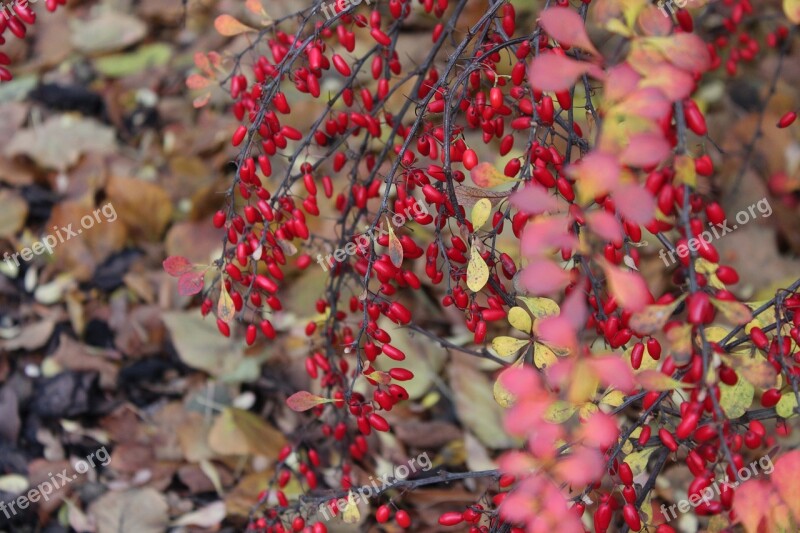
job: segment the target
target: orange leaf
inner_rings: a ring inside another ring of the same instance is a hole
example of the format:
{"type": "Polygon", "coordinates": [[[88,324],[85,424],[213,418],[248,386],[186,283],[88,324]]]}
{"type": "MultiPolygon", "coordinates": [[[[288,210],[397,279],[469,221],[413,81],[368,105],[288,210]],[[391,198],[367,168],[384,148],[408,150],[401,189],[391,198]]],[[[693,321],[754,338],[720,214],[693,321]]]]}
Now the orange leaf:
{"type": "Polygon", "coordinates": [[[244,24],[235,18],[226,14],[224,14],[219,16],[215,19],[214,26],[219,33],[224,36],[233,36],[252,31],[256,31],[255,29],[244,24]]]}
{"type": "Polygon", "coordinates": [[[642,310],[645,306],[651,303],[652,297],[644,280],[638,273],[632,272],[627,272],[603,260],[601,264],[605,271],[608,281],[611,293],[615,296],[617,303],[625,309],[635,312],[642,310]]]}
{"type": "Polygon", "coordinates": [[[318,396],[306,391],[300,391],[287,398],[286,403],[289,408],[295,411],[300,412],[308,410],[322,404],[332,402],[333,400],[318,396]]]}
{"type": "Polygon", "coordinates": [[[186,84],[188,88],[194,90],[201,89],[206,87],[210,84],[211,80],[201,75],[197,74],[192,74],[186,79],[186,84]]]}
{"type": "Polygon", "coordinates": [[[470,175],[473,182],[480,187],[485,188],[489,188],[493,187],[517,180],[507,177],[493,165],[487,162],[480,163],[470,171],[470,175]]]}

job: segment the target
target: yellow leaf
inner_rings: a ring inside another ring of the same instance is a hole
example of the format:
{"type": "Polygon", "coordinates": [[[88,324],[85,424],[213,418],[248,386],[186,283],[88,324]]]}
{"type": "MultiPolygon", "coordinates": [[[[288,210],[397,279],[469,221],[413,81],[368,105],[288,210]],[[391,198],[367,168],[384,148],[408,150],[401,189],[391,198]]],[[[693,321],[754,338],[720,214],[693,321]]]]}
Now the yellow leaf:
{"type": "Polygon", "coordinates": [[[351,491],[348,495],[347,503],[345,507],[342,512],[342,518],[345,523],[352,524],[358,523],[360,521],[361,515],[355,500],[354,493],[351,491]]]}
{"type": "Polygon", "coordinates": [[[522,332],[527,334],[531,332],[532,322],[530,315],[523,309],[517,306],[510,309],[508,315],[508,320],[511,326],[522,332]]]}
{"type": "Polygon", "coordinates": [[[577,410],[577,408],[569,403],[562,400],[557,400],[550,405],[545,413],[544,418],[548,421],[555,424],[560,424],[565,422],[573,416],[577,410]]]}
{"type": "Polygon", "coordinates": [[[796,24],[800,24],[800,0],[783,0],[783,8],[785,13],[787,17],[792,23],[796,24]]]}
{"type": "Polygon", "coordinates": [[[220,283],[221,287],[220,298],[219,297],[217,312],[218,318],[227,324],[231,324],[234,320],[235,310],[234,304],[232,299],[226,288],[224,283],[220,283]]]}
{"type": "Polygon", "coordinates": [[[551,349],[543,344],[536,342],[534,349],[534,363],[537,368],[542,369],[551,366],[557,362],[557,357],[551,349]]]}
{"type": "Polygon", "coordinates": [[[783,418],[789,418],[796,415],[796,409],[798,405],[796,395],[790,390],[783,394],[781,398],[775,407],[777,414],[783,418]]]}
{"type": "Polygon", "coordinates": [[[612,407],[619,407],[624,402],[625,396],[620,390],[608,390],[599,402],[604,405],[608,405],[612,407]]]}
{"type": "MultiPolygon", "coordinates": [[[[776,319],[774,306],[772,306],[751,320],[745,327],[745,332],[749,334],[750,330],[754,327],[758,327],[762,329],[775,323],[776,319]]],[[[753,312],[767,302],[767,300],[762,301],[748,302],[746,304],[753,312]]]]}
{"type": "Polygon", "coordinates": [[[477,249],[476,245],[473,244],[467,270],[467,285],[470,290],[474,292],[479,292],[487,283],[490,275],[489,268],[477,249]]]}
{"type": "Polygon", "coordinates": [[[389,237],[388,250],[389,257],[392,263],[395,267],[400,268],[403,261],[404,253],[402,245],[400,241],[397,237],[387,218],[386,223],[389,237]]]}
{"type": "Polygon", "coordinates": [[[580,360],[575,363],[568,392],[568,400],[574,404],[582,404],[594,398],[599,384],[599,380],[594,371],[585,361],[580,360]]]}
{"type": "Polygon", "coordinates": [[[579,417],[582,423],[584,422],[594,414],[598,412],[599,410],[598,406],[591,402],[587,402],[582,405],[579,410],[579,417]]]}
{"type": "Polygon", "coordinates": [[[648,524],[653,522],[653,510],[651,502],[653,491],[648,491],[646,496],[640,507],[641,511],[645,514],[645,519],[644,523],[648,524]]]}
{"type": "Polygon", "coordinates": [[[550,316],[555,316],[559,315],[560,311],[559,305],[554,301],[548,298],[538,297],[526,297],[522,296],[517,299],[521,300],[530,311],[534,318],[538,319],[550,316]]]}
{"type": "Polygon", "coordinates": [[[629,454],[624,460],[630,467],[634,477],[645,472],[649,458],[659,447],[655,446],[653,447],[649,447],[639,451],[629,454]]]}
{"type": "Polygon", "coordinates": [[[471,221],[475,230],[480,229],[486,222],[491,214],[492,206],[491,201],[486,198],[482,198],[473,206],[471,214],[471,221]]]}
{"type": "Polygon", "coordinates": [[[518,362],[503,370],[498,376],[493,385],[493,395],[497,404],[504,408],[508,408],[512,406],[516,398],[501,384],[501,377],[506,372],[512,372],[522,366],[522,362],[521,358],[518,362]]]}
{"type": "Polygon", "coordinates": [[[501,357],[510,357],[516,355],[523,347],[527,346],[530,342],[529,340],[522,340],[505,336],[501,336],[493,339],[492,342],[492,347],[497,354],[501,357]]]}
{"type": "Polygon", "coordinates": [[[256,31],[255,29],[244,24],[235,18],[226,14],[218,16],[215,20],[214,25],[219,34],[226,36],[233,36],[252,31],[256,31]]]}
{"type": "Polygon", "coordinates": [[[675,175],[676,182],[686,184],[693,188],[696,187],[697,181],[694,161],[690,156],[684,155],[678,155],[675,159],[675,169],[676,177],[675,175]]]}
{"type": "Polygon", "coordinates": [[[729,386],[723,383],[719,383],[720,389],[720,405],[725,414],[729,418],[737,418],[743,416],[752,403],[755,391],[753,385],[740,375],[737,382],[734,386],[729,386]]]}
{"type": "Polygon", "coordinates": [[[728,321],[735,325],[743,325],[749,323],[752,319],[752,313],[747,306],[739,302],[734,301],[720,300],[715,298],[711,298],[712,303],[723,315],[728,321]]]}
{"type": "Polygon", "coordinates": [[[634,449],[632,441],[633,440],[635,441],[640,436],[642,429],[641,425],[633,430],[629,438],[624,441],[622,448],[622,452],[626,454],[630,454],[634,449]]]}

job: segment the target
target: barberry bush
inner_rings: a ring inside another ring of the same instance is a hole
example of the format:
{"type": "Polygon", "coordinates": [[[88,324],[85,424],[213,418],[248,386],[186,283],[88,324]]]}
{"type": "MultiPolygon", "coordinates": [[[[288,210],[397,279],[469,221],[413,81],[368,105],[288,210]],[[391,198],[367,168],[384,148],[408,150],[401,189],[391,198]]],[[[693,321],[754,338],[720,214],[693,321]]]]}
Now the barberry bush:
{"type": "MultiPolygon", "coordinates": [[[[224,205],[212,221],[224,234],[224,252],[206,272],[174,256],[164,264],[186,293],[202,293],[202,314],[213,315],[222,336],[242,336],[247,345],[272,341],[278,334],[270,316],[282,308],[282,281],[293,269],[318,269],[327,281],[306,325],[305,367],[311,385],[287,397],[287,407],[309,416],[279,456],[269,488],[254,506],[249,528],[255,531],[327,531],[325,506],[347,524],[386,524],[391,518],[400,529],[424,528],[404,506],[404,496],[417,487],[468,480],[476,499],[440,514],[441,527],[473,532],[675,531],[680,521],[668,506],[685,497],[710,530],[798,531],[800,516],[796,495],[800,453],[779,448],[799,403],[800,281],[782,288],[768,301],[746,302],[737,297],[738,272],[725,264],[708,234],[728,219],[708,184],[721,182],[713,163],[727,157],[711,140],[697,93],[705,79],[735,77],[740,66],[769,53],[784,58],[793,44],[800,6],[789,0],[781,7],[731,0],[682,8],[640,0],[550,1],[531,18],[518,17],[513,2],[493,0],[476,16],[467,0],[390,0],[378,4],[322,3],[272,20],[256,1],[246,6],[264,25],[256,29],[227,14],[217,18],[216,28],[225,35],[248,34],[250,45],[227,69],[217,54],[196,58],[202,73],[189,78],[189,86],[201,90],[222,77],[240,124],[230,141],[241,150],[224,205]],[[373,436],[393,432],[392,410],[404,409],[420,367],[408,334],[432,339],[456,358],[477,358],[481,364],[459,366],[463,373],[495,372],[494,390],[474,393],[505,408],[497,468],[479,471],[434,470],[423,477],[391,480],[366,503],[354,500],[389,440],[373,436]],[[677,258],[669,283],[656,295],[639,269],[648,242],[677,258]],[[421,19],[435,19],[426,56],[403,62],[402,30],[421,19]],[[460,322],[469,337],[441,330],[428,316],[430,307],[460,322]],[[676,470],[686,472],[686,484],[668,496],[658,481],[676,470]],[[767,456],[775,470],[745,483],[746,466],[767,456]],[[325,218],[332,229],[323,235],[311,234],[309,218],[325,218]]],[[[789,128],[797,115],[789,108],[779,122],[761,127],[789,128]]],[[[752,143],[738,157],[749,166],[752,143]]]]}
{"type": "MultiPolygon", "coordinates": [[[[301,11],[277,15],[278,8],[247,0],[243,13],[223,14],[214,21],[218,33],[247,42],[238,55],[198,54],[186,85],[196,92],[195,107],[207,105],[219,83],[226,89],[238,125],[230,140],[239,151],[222,207],[209,222],[221,231],[222,253],[212,264],[200,266],[176,255],[163,262],[182,294],[198,296],[202,314],[215,321],[220,334],[268,351],[277,337],[293,334],[279,321],[288,282],[298,270],[314,270],[326,287],[308,307],[301,350],[308,384],[285,395],[285,408],[301,419],[269,472],[269,487],[252,506],[249,531],[422,530],[430,527],[408,502],[415,488],[463,484],[473,500],[451,505],[437,517],[442,530],[481,532],[677,531],[684,523],[673,510],[697,516],[708,531],[787,532],[800,530],[800,456],[788,440],[800,397],[800,281],[789,283],[765,301],[743,301],[739,273],[722,258],[711,237],[732,218],[718,203],[721,184],[737,185],[765,128],[792,129],[797,111],[787,108],[776,125],[761,120],[740,152],[723,151],[709,135],[701,91],[704,81],[735,78],[742,67],[768,56],[779,58],[768,94],[774,94],[781,67],[796,40],[800,1],[754,3],[742,0],[649,3],[645,0],[596,0],[537,2],[534,18],[517,14],[521,2],[457,0],[316,1],[301,11]],[[436,416],[454,407],[464,425],[502,410],[504,416],[482,440],[498,453],[462,460],[458,469],[437,467],[375,485],[385,450],[393,449],[396,412],[436,416]],[[656,247],[674,260],[667,282],[657,284],[639,271],[656,247]],[[403,45],[411,28],[415,39],[429,40],[422,57],[407,58],[403,45]],[[419,338],[440,346],[446,355],[435,359],[414,349],[419,338]],[[738,175],[724,176],[717,166],[730,158],[740,162],[738,175]],[[441,397],[458,388],[454,406],[441,397]]],[[[37,18],[29,6],[16,2],[13,16],[0,18],[0,45],[8,32],[21,39],[37,18]]],[[[796,191],[779,178],[770,188],[774,200],[796,208],[796,191]]],[[[0,81],[11,80],[10,59],[0,52],[0,81]]],[[[66,2],[46,0],[49,11],[66,2]]]]}

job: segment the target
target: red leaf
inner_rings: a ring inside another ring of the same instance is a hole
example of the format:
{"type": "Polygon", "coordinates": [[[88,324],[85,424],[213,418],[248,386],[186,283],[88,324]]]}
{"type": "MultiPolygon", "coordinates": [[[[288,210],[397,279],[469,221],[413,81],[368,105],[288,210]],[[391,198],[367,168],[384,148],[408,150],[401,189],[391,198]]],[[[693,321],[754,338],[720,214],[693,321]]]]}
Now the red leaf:
{"type": "Polygon", "coordinates": [[[162,264],[165,271],[171,276],[178,277],[192,270],[194,265],[186,258],[181,256],[171,256],[164,260],[162,264]]]}
{"type": "Polygon", "coordinates": [[[306,391],[300,391],[287,398],[286,403],[289,408],[295,411],[300,412],[314,408],[318,405],[331,402],[332,400],[318,396],[306,391]]]}
{"type": "Polygon", "coordinates": [[[587,74],[599,79],[604,77],[601,69],[595,65],[552,53],[540,55],[532,60],[528,73],[529,83],[536,89],[544,91],[560,91],[568,89],[574,85],[578,77],[587,74]]]}
{"type": "Polygon", "coordinates": [[[614,191],[613,196],[618,212],[627,220],[634,223],[643,225],[648,223],[652,220],[655,210],[655,200],[648,190],[636,184],[630,184],[618,188],[614,191]]]}
{"type": "Polygon", "coordinates": [[[607,74],[607,80],[604,89],[604,95],[609,103],[618,102],[637,89],[641,76],[627,63],[622,63],[608,69],[607,74]]]}
{"type": "Polygon", "coordinates": [[[588,36],[585,29],[585,23],[579,14],[570,8],[562,7],[553,7],[544,11],[540,17],[540,23],[549,36],[559,43],[570,47],[577,46],[597,56],[601,55],[594,46],[588,36]]]}
{"type": "Polygon", "coordinates": [[[197,271],[195,272],[187,272],[180,276],[178,283],[178,291],[180,295],[185,296],[193,295],[201,292],[204,286],[204,281],[205,273],[202,271],[197,271]]]}

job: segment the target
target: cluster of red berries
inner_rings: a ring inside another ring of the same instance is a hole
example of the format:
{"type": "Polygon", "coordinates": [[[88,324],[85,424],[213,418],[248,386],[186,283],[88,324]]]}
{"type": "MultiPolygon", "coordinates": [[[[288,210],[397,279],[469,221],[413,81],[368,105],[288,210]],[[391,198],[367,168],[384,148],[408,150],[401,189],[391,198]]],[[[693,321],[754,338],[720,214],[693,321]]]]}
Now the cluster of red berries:
{"type": "MultiPolygon", "coordinates": [[[[289,448],[281,454],[271,489],[260,497],[262,505],[274,498],[278,503],[252,524],[257,530],[325,532],[322,522],[310,526],[282,491],[294,475],[309,491],[318,488],[319,468],[336,449],[341,458],[341,490],[357,485],[351,465],[369,459],[371,432],[391,430],[386,414],[410,395],[403,385],[414,373],[396,364],[411,356],[398,347],[380,320],[413,327],[411,306],[399,300],[409,291],[428,285],[446,287],[440,305],[460,311],[476,345],[484,345],[493,323],[504,320],[515,302],[517,263],[493,244],[507,223],[518,240],[532,217],[501,199],[488,230],[474,226],[465,207],[466,173],[481,171],[476,141],[494,147],[503,157],[518,149],[499,174],[503,177],[534,183],[566,202],[577,226],[585,226],[586,207],[576,204],[575,179],[566,172],[569,158],[556,138],[587,151],[590,147],[573,115],[573,93],[567,89],[548,94],[528,85],[529,60],[543,52],[565,56],[570,48],[551,44],[543,30],[516,40],[517,18],[512,4],[492,5],[465,42],[481,38],[462,59],[441,65],[433,61],[455,29],[444,21],[434,27],[432,59],[406,73],[396,50],[399,29],[411,10],[411,0],[390,0],[387,15],[376,8],[366,15],[337,8],[337,18],[316,24],[313,32],[291,35],[278,27],[267,35],[264,53],[253,60],[251,76],[239,71],[230,80],[233,114],[241,122],[230,142],[242,150],[226,207],[214,215],[214,225],[226,232],[226,247],[218,263],[222,276],[220,302],[229,297],[233,316],[244,325],[247,345],[277,338],[269,313],[282,310],[279,289],[291,262],[302,271],[314,263],[307,252],[290,261],[295,241],[316,243],[307,219],[321,216],[329,204],[338,216],[338,247],[354,246],[358,222],[378,226],[393,213],[414,212],[413,223],[431,229],[433,238],[403,230],[378,237],[369,247],[356,246],[350,260],[331,265],[327,294],[315,302],[317,316],[304,326],[310,344],[304,367],[326,396],[311,411],[320,421],[325,441],[289,448]],[[314,121],[308,133],[296,121],[295,95],[328,101],[324,113],[314,121]],[[407,105],[392,113],[386,108],[400,81],[416,80],[407,105]],[[469,264],[477,255],[488,266],[488,279],[479,291],[469,288],[469,264]],[[371,387],[367,393],[351,390],[353,379],[362,377],[371,387]],[[352,58],[358,39],[369,40],[369,46],[352,58]],[[340,193],[332,176],[349,176],[340,193]],[[361,84],[362,71],[372,80],[361,84]],[[423,200],[429,209],[414,209],[423,200]],[[267,185],[281,175],[278,186],[267,185]]],[[[718,459],[728,452],[734,466],[743,461],[742,446],[755,449],[775,442],[755,420],[745,431],[727,422],[721,428],[703,421],[718,418],[719,384],[708,385],[703,353],[664,354],[654,331],[637,331],[630,312],[600,290],[593,276],[584,277],[576,251],[565,245],[560,257],[576,262],[565,294],[582,291],[591,310],[587,323],[611,348],[630,349],[631,367],[639,369],[647,357],[659,363],[662,374],[679,377],[690,391],[677,424],[658,407],[665,395],[659,392],[643,393],[642,410],[648,415],[638,437],[639,447],[652,446],[651,434],[656,429],[658,443],[673,453],[685,446],[695,479],[691,491],[703,490],[718,459]]],[[[696,270],[694,257],[682,256],[672,281],[691,290],[679,309],[674,293],[652,300],[658,305],[676,304],[676,312],[659,330],[667,333],[686,324],[696,329],[712,322],[725,302],[739,303],[727,287],[740,281],[736,270],[722,264],[716,247],[699,237],[707,225],[725,222],[723,208],[687,187],[675,166],[646,167],[645,185],[663,216],[643,226],[653,234],[678,231],[677,247],[699,241],[697,255],[714,268],[696,270]]],[[[595,530],[606,531],[617,511],[630,529],[641,530],[636,488],[629,466],[612,457],[609,473],[622,481],[622,501],[596,484],[595,530]]],[[[612,194],[595,197],[591,205],[623,219],[624,236],[606,242],[599,256],[617,266],[631,259],[638,267],[642,226],[622,218],[612,194]]],[[[725,64],[728,75],[736,75],[738,61],[753,61],[761,48],[744,30],[733,39],[718,39],[709,45],[713,69],[725,64]]],[[[708,134],[704,114],[690,97],[658,121],[665,137],[677,146],[680,123],[699,138],[708,134]]],[[[499,492],[486,507],[477,503],[463,512],[449,511],[439,517],[441,526],[469,526],[472,533],[489,530],[480,520],[501,523],[497,510],[507,492],[499,492]]],[[[759,328],[750,329],[749,338],[778,372],[797,376],[799,367],[785,361],[790,342],[781,349],[759,328]]],[[[730,14],[722,22],[728,32],[737,32],[753,9],[748,1],[723,1],[730,14]]],[[[466,2],[420,0],[424,10],[436,17],[458,17],[466,2]]],[[[708,154],[690,158],[697,175],[712,176],[715,168],[708,154]]],[[[697,509],[703,515],[731,510],[730,494],[697,509]]],[[[740,377],[725,362],[717,370],[720,384],[733,385],[740,377]]],[[[686,10],[679,10],[676,31],[693,32],[694,22],[686,10]]],[[[783,308],[797,330],[796,296],[788,298],[783,308]]],[[[766,39],[773,49],[786,40],[787,32],[781,26],[766,39]]],[[[230,313],[217,314],[220,333],[232,335],[230,313]]],[[[410,514],[398,509],[393,518],[400,528],[411,527],[410,514]]],[[[782,393],[768,390],[761,397],[762,406],[774,406],[782,393]]],[[[386,503],[378,508],[374,520],[385,524],[392,516],[386,503]]],[[[211,292],[201,306],[205,316],[216,306],[211,292]]],[[[726,346],[709,340],[711,351],[726,354],[726,346]]],[[[578,501],[572,511],[582,515],[586,506],[578,501]]],[[[503,477],[501,487],[511,487],[514,478],[503,477]]],[[[787,114],[780,127],[787,127],[795,119],[787,114]]],[[[660,525],[659,533],[673,531],[668,525],[660,525]]],[[[524,532],[519,523],[510,530],[524,532]]]]}

